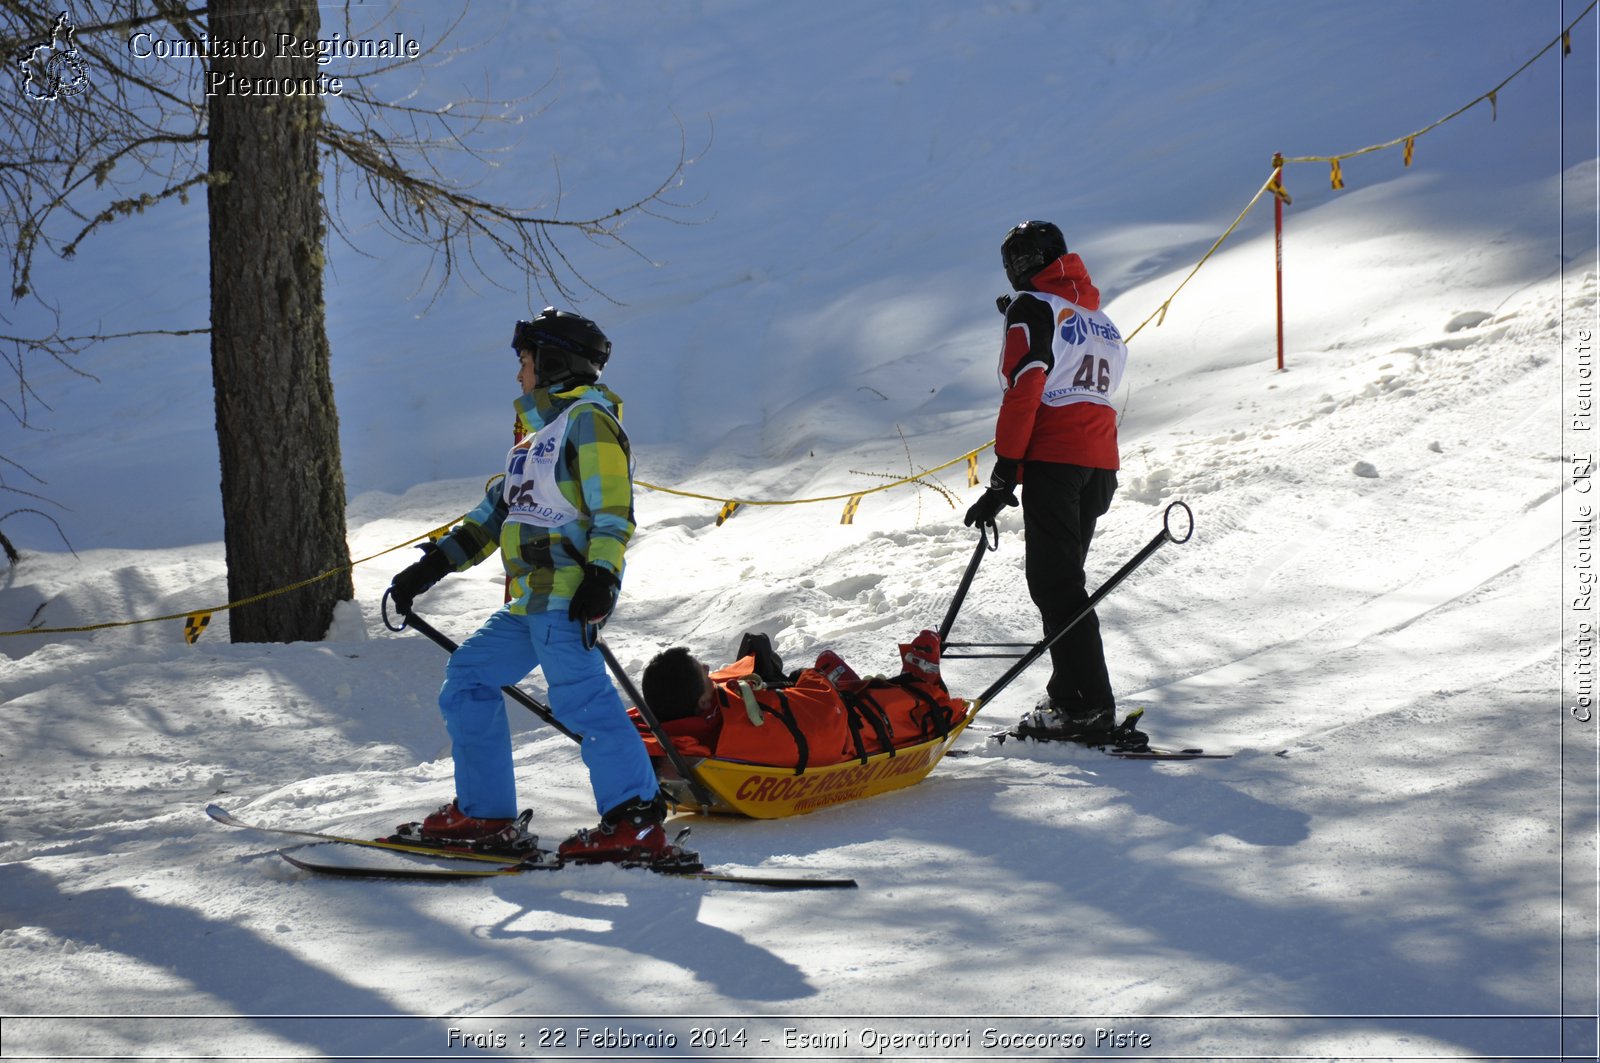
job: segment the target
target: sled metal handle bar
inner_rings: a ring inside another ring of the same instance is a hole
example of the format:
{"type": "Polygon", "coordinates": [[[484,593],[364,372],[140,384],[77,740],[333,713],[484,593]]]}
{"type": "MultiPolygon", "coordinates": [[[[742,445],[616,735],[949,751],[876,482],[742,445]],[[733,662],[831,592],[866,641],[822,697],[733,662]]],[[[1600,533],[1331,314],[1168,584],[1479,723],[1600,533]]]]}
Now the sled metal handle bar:
{"type": "Polygon", "coordinates": [[[941,659],[1016,659],[1021,657],[1036,644],[1034,643],[1007,643],[949,642],[943,644],[941,659]],[[986,653],[968,652],[948,652],[952,649],[977,650],[1008,650],[1014,652],[990,652],[986,653]]]}
{"type": "MultiPolygon", "coordinates": [[[[381,603],[382,618],[387,629],[398,632],[411,628],[421,633],[452,655],[459,645],[439,631],[412,611],[397,610],[403,621],[398,627],[390,622],[388,607],[391,594],[386,590],[381,603]]],[[[582,736],[561,723],[548,707],[516,687],[508,685],[500,688],[504,694],[574,741],[582,743],[582,736]]]]}
{"type": "Polygon", "coordinates": [[[1167,542],[1182,544],[1189,541],[1194,531],[1194,516],[1185,502],[1175,501],[1165,509],[1162,529],[1092,595],[1076,615],[1049,633],[973,701],[973,713],[982,708],[1044,654],[1064,635],[1093,611],[1096,605],[1167,542]],[[1181,536],[1174,526],[1174,512],[1181,512],[1183,523],[1181,536]]]}
{"type": "Polygon", "coordinates": [[[716,802],[703,786],[696,771],[676,748],[664,730],[660,722],[617,659],[607,643],[597,636],[595,643],[609,668],[660,745],[669,762],[688,786],[692,794],[703,810],[708,813],[716,807],[716,802]]]}
{"type": "Polygon", "coordinates": [[[992,521],[978,524],[978,542],[949,607],[937,631],[941,644],[945,641],[968,592],[984,554],[998,549],[999,533],[997,525],[992,521]],[[986,529],[992,530],[993,535],[992,543],[986,529]]]}
{"type": "Polygon", "coordinates": [[[953,641],[942,644],[947,648],[1031,648],[1035,643],[1031,642],[961,642],[953,641]]]}
{"type": "Polygon", "coordinates": [[[941,652],[941,660],[970,659],[1017,659],[1021,657],[1036,644],[1028,643],[1019,645],[1019,650],[1015,652],[973,653],[959,653],[941,652]]]}

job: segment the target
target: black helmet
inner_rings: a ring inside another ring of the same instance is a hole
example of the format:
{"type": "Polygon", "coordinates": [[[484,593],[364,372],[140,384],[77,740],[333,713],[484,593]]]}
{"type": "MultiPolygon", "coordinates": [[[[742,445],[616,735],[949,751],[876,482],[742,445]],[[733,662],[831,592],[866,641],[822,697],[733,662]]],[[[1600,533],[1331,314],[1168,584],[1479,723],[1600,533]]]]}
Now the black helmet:
{"type": "Polygon", "coordinates": [[[593,321],[576,314],[547,307],[533,321],[517,321],[512,344],[514,351],[531,351],[535,357],[535,368],[541,387],[593,382],[598,379],[611,354],[611,342],[593,321]]]}
{"type": "Polygon", "coordinates": [[[1008,232],[1001,246],[1002,261],[1009,280],[1015,289],[1024,291],[1035,274],[1068,252],[1064,238],[1059,228],[1051,222],[1036,221],[1023,221],[1008,232]]]}

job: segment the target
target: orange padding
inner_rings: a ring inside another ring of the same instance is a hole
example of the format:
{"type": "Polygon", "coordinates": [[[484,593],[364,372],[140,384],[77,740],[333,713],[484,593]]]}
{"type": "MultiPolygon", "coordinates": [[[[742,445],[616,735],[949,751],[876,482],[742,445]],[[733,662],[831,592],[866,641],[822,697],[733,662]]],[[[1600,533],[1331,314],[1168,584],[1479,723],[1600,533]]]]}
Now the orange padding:
{"type": "MultiPolygon", "coordinates": [[[[803,669],[792,686],[754,691],[763,722],[754,724],[734,683],[752,673],[755,661],[749,656],[711,674],[718,697],[711,713],[666,722],[663,726],[678,752],[689,759],[708,758],[790,768],[799,765],[803,747],[806,767],[837,764],[887,749],[918,744],[942,733],[962,717],[966,706],[954,702],[939,679],[917,675],[847,684],[843,694],[819,670],[803,669]]],[[[659,744],[635,711],[630,709],[652,757],[664,755],[659,744]]]]}

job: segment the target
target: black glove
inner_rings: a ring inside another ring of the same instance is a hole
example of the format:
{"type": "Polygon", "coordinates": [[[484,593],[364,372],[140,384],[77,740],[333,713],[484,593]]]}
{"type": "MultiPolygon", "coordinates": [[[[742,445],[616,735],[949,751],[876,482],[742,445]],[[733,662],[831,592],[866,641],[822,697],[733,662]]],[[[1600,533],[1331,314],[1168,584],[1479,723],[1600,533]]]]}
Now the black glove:
{"type": "Polygon", "coordinates": [[[984,494],[967,511],[964,522],[965,526],[993,524],[999,512],[1004,507],[1018,505],[1014,495],[1019,461],[997,456],[988,486],[984,494]]]}
{"type": "Polygon", "coordinates": [[[1017,501],[1013,494],[1008,491],[997,491],[990,488],[967,510],[964,521],[965,526],[970,527],[976,524],[993,524],[1002,507],[1018,505],[1017,501]]]}
{"type": "Polygon", "coordinates": [[[597,564],[585,564],[583,578],[572,597],[569,608],[569,619],[583,623],[599,623],[607,617],[614,607],[618,595],[619,581],[615,574],[597,564]]]}
{"type": "Polygon", "coordinates": [[[388,593],[401,615],[409,615],[415,598],[430,589],[446,575],[453,571],[453,567],[444,553],[436,544],[428,543],[423,546],[424,555],[421,559],[394,576],[388,593]]]}

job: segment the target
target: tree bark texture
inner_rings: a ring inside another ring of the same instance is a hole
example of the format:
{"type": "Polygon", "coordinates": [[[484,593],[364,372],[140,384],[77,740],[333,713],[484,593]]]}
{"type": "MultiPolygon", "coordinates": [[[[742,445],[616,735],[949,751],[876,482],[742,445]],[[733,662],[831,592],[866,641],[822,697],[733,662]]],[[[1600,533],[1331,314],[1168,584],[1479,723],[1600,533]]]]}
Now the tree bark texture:
{"type": "MultiPolygon", "coordinates": [[[[230,600],[239,601],[349,565],[344,486],[323,299],[324,220],[317,138],[323,103],[316,94],[245,94],[223,90],[209,98],[211,345],[230,600]]],[[[213,40],[262,41],[267,54],[261,58],[214,58],[211,71],[238,74],[231,87],[260,78],[316,80],[315,58],[277,58],[275,43],[283,32],[304,40],[318,37],[319,17],[315,0],[215,0],[210,6],[208,33],[213,40]]],[[[229,626],[233,642],[319,640],[326,634],[336,603],[354,596],[347,567],[336,576],[232,610],[229,626]]]]}

